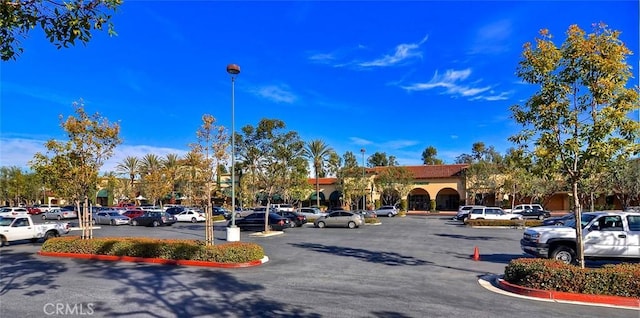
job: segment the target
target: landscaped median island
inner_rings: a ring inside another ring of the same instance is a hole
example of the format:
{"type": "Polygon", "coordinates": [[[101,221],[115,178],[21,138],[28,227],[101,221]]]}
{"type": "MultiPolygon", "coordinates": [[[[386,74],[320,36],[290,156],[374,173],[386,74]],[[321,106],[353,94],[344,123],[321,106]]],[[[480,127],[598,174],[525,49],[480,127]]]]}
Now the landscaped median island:
{"type": "Polygon", "coordinates": [[[254,243],[234,242],[210,246],[206,246],[204,242],[195,240],[180,240],[137,238],[96,238],[83,240],[79,237],[61,237],[47,240],[43,245],[39,254],[45,256],[68,257],[101,260],[156,263],[170,265],[184,265],[214,267],[247,267],[261,265],[266,258],[262,247],[254,243]]]}
{"type": "Polygon", "coordinates": [[[591,302],[597,302],[596,298],[589,298],[589,295],[609,296],[608,303],[630,304],[632,306],[640,306],[640,264],[633,264],[625,263],[613,265],[605,265],[601,268],[592,269],[588,268],[582,268],[555,260],[543,259],[522,258],[513,260],[505,267],[504,282],[529,289],[526,294],[545,294],[541,291],[553,291],[561,293],[552,295],[548,298],[558,299],[564,297],[568,300],[581,300],[576,294],[582,295],[582,299],[587,299],[591,302]],[[572,293],[572,297],[562,293],[572,293]]]}

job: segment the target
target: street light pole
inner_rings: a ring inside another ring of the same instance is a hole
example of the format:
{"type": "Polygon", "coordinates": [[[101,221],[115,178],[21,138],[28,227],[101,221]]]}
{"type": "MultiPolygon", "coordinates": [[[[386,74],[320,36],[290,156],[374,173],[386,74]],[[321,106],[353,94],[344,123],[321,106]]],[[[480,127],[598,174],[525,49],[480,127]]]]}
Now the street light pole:
{"type": "Polygon", "coordinates": [[[231,217],[232,222],[230,227],[227,230],[227,241],[239,241],[239,228],[235,224],[235,217],[236,213],[235,208],[235,92],[234,88],[235,84],[235,79],[240,72],[240,67],[236,64],[229,64],[226,69],[227,73],[231,75],[232,90],[231,94],[232,98],[231,109],[231,123],[232,129],[231,133],[232,137],[231,146],[232,174],[231,178],[232,190],[232,206],[231,217]]]}
{"type": "MultiPolygon", "coordinates": [[[[365,154],[366,150],[363,148],[360,150],[362,154],[362,160],[363,168],[362,172],[363,180],[363,189],[366,189],[365,185],[364,187],[365,177],[365,154]]],[[[363,202],[362,209],[365,210],[366,210],[366,190],[364,190],[363,193],[363,202]]]]}

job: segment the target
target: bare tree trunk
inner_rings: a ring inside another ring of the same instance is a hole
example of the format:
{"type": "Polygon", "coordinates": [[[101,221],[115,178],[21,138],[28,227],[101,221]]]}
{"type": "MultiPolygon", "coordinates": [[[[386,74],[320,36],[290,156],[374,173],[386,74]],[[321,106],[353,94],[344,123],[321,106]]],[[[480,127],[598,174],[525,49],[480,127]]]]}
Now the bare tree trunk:
{"type": "Polygon", "coordinates": [[[572,183],[574,203],[574,211],[576,227],[576,259],[580,267],[584,269],[584,250],[582,233],[581,214],[581,208],[580,201],[578,197],[578,181],[573,181],[572,183]]]}

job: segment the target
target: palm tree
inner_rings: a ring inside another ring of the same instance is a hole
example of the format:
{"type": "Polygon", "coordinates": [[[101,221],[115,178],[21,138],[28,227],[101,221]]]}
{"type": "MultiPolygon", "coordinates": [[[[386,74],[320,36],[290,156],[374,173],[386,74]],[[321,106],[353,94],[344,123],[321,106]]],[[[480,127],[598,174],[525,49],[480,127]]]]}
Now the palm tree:
{"type": "MultiPolygon", "coordinates": [[[[123,175],[128,175],[130,182],[130,190],[133,191],[134,187],[135,178],[140,172],[140,161],[137,157],[131,156],[127,156],[123,161],[116,166],[117,172],[123,175]]],[[[130,195],[131,198],[131,194],[130,195]]]]}
{"type": "Polygon", "coordinates": [[[320,205],[319,194],[319,174],[323,169],[325,164],[328,160],[330,156],[334,151],[332,148],[325,144],[325,142],[321,140],[311,140],[306,146],[303,153],[306,158],[313,161],[314,172],[315,176],[316,198],[316,205],[319,206],[320,205]]]}
{"type": "Polygon", "coordinates": [[[177,173],[180,163],[178,154],[171,153],[166,155],[162,162],[163,167],[167,172],[168,176],[172,183],[171,194],[173,200],[175,200],[176,185],[177,183],[176,181],[177,173]]]}
{"type": "Polygon", "coordinates": [[[158,156],[154,154],[146,154],[142,159],[140,163],[140,173],[143,175],[159,170],[163,166],[162,161],[162,159],[158,156]]]}

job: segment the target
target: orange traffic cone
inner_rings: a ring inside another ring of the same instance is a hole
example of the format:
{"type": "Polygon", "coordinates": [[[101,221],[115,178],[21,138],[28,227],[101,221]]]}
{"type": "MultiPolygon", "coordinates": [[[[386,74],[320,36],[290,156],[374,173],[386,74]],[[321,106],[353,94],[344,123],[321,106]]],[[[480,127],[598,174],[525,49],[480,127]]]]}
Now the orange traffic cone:
{"type": "Polygon", "coordinates": [[[479,261],[480,259],[479,250],[477,246],[475,246],[474,249],[474,254],[472,255],[472,259],[475,261],[479,261]]]}

